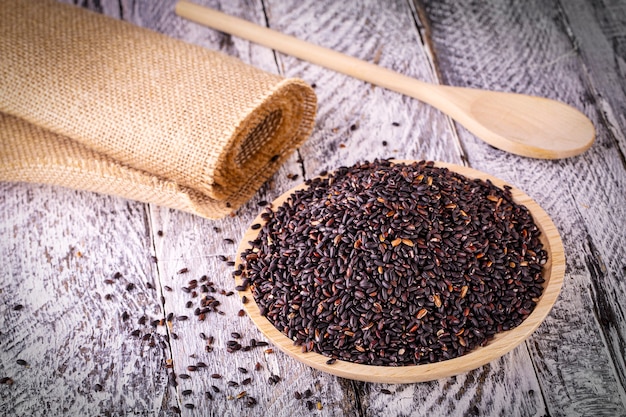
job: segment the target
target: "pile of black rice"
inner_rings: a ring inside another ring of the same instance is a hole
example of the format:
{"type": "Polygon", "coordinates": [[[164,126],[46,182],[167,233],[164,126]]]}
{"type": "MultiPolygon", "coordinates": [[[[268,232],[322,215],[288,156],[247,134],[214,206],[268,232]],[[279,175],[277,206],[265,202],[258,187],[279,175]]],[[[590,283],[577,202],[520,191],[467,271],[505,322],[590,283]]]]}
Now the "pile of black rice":
{"type": "Polygon", "coordinates": [[[514,328],[530,315],[543,291],[542,269],[548,257],[539,238],[540,232],[527,208],[513,201],[509,187],[500,188],[487,181],[469,178],[429,162],[397,163],[387,160],[377,160],[340,168],[329,175],[306,181],[306,188],[295,192],[279,207],[265,209],[262,214],[263,224],[257,224],[258,236],[241,255],[240,275],[244,283],[238,289],[250,288],[262,315],[305,351],[314,351],[329,357],[329,363],[340,360],[363,364],[392,366],[431,363],[458,357],[488,343],[496,333],[514,328]]]}

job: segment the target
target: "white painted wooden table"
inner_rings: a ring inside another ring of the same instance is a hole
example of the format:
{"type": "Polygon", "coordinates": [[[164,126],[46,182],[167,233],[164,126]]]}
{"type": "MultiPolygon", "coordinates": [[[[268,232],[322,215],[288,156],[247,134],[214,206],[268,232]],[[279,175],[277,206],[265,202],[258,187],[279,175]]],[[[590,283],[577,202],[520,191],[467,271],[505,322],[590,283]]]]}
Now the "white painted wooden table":
{"type": "Polygon", "coordinates": [[[553,161],[522,158],[489,147],[433,109],[413,100],[186,21],[173,14],[174,1],[126,0],[90,0],[83,6],[208,48],[228,53],[267,71],[302,78],[315,86],[320,101],[316,127],[309,140],[236,216],[217,221],[113,197],[46,186],[11,183],[0,183],[0,378],[0,416],[72,416],[173,415],[177,406],[183,415],[248,416],[393,416],[492,415],[515,416],[626,416],[626,231],[626,0],[554,0],[458,2],[453,0],[371,1],[202,0],[198,2],[426,81],[542,95],[569,103],[589,116],[597,127],[597,141],[589,151],[578,157],[553,161]],[[242,346],[264,338],[247,317],[237,314],[243,305],[233,291],[231,268],[220,256],[235,259],[237,242],[259,210],[258,205],[320,171],[375,158],[428,159],[465,164],[504,179],[528,193],[547,211],[562,234],[568,264],[562,293],[546,321],[527,342],[495,362],[459,376],[425,383],[400,385],[372,384],[340,379],[312,369],[265,345],[233,353],[226,352],[232,332],[240,332],[242,346]],[[193,312],[198,300],[182,288],[204,275],[213,283],[222,314],[212,313],[200,322],[193,312]],[[172,313],[171,326],[151,326],[151,321],[165,319],[172,313]],[[215,338],[210,353],[201,335],[215,338]],[[203,361],[207,367],[188,372],[187,367],[203,361]],[[294,392],[310,392],[309,398],[297,399],[294,392]],[[176,388],[169,379],[173,373],[178,375],[176,388]],[[273,374],[281,377],[277,383],[267,382],[273,374]],[[249,408],[249,397],[258,403],[249,408]]]}

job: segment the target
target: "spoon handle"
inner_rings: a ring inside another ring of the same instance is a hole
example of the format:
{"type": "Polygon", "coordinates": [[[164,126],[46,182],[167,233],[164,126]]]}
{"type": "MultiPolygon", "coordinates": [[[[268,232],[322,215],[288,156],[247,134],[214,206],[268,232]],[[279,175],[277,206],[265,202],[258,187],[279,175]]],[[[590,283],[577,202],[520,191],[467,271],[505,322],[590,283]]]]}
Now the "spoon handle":
{"type": "Polygon", "coordinates": [[[405,95],[415,98],[436,108],[449,116],[482,140],[502,150],[527,157],[551,159],[568,157],[580,154],[590,147],[595,137],[595,131],[592,123],[585,115],[572,107],[560,102],[541,97],[460,87],[430,84],[359,59],[340,53],[211,9],[182,0],[177,3],[175,10],[177,14],[190,20],[232,35],[269,47],[275,50],[405,95]]]}
{"type": "Polygon", "coordinates": [[[214,29],[245,39],[312,63],[353,77],[417,99],[439,108],[438,102],[431,97],[435,91],[440,92],[440,87],[435,85],[424,82],[324,47],[319,46],[227,14],[183,0],[176,4],[176,13],[180,16],[214,29]]]}

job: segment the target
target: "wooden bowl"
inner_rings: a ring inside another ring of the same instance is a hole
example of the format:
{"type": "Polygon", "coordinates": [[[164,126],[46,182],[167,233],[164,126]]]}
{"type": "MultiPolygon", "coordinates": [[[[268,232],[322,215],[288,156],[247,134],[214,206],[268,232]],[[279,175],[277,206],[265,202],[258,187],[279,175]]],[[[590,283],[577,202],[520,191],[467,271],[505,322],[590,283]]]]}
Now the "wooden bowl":
{"type": "MultiPolygon", "coordinates": [[[[541,232],[541,240],[549,258],[543,268],[544,290],[534,310],[520,325],[510,330],[498,333],[484,347],[478,347],[466,354],[452,359],[430,364],[395,366],[379,366],[360,364],[338,360],[332,365],[327,364],[329,357],[313,352],[303,353],[301,348],[279,330],[266,318],[262,316],[250,289],[239,291],[240,295],[248,298],[245,308],[252,321],[273,344],[292,357],[312,367],[337,376],[350,379],[370,382],[393,383],[410,383],[426,381],[452,376],[472,370],[499,358],[513,349],[529,337],[545,318],[556,301],[562,285],[565,268],[564,250],[559,233],[550,218],[540,206],[521,190],[513,187],[511,193],[515,202],[527,207],[541,232]]],[[[452,164],[436,162],[434,166],[443,167],[472,179],[477,178],[488,179],[495,185],[501,188],[506,184],[503,180],[474,169],[452,164]]],[[[248,229],[238,247],[236,266],[240,264],[239,255],[250,247],[249,242],[256,238],[258,230],[248,229]]],[[[273,202],[273,207],[279,207],[294,191],[304,188],[303,184],[284,193],[273,202]]],[[[264,222],[259,214],[252,224],[264,222]]],[[[242,283],[241,277],[236,277],[237,286],[242,283]]]]}

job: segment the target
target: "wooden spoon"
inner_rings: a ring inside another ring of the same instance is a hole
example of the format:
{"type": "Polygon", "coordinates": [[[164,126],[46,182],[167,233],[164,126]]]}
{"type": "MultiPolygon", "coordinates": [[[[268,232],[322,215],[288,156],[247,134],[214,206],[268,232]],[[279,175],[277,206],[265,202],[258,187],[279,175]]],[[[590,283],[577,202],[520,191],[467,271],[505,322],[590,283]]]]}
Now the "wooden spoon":
{"type": "MultiPolygon", "coordinates": [[[[544,210],[526,194],[513,186],[511,192],[514,201],[518,204],[524,205],[530,212],[541,233],[540,239],[547,253],[547,262],[543,268],[544,290],[533,311],[520,325],[510,330],[499,333],[485,346],[477,348],[465,355],[437,363],[394,367],[367,365],[338,360],[333,364],[327,364],[329,357],[313,352],[303,353],[301,348],[273,325],[260,311],[249,288],[238,293],[249,300],[243,305],[249,316],[262,333],[276,346],[292,357],[312,367],[340,377],[362,381],[386,383],[409,383],[426,381],[448,377],[475,369],[499,358],[526,340],[545,319],[558,297],[562,286],[565,269],[565,261],[564,250],[560,236],[553,222],[544,210]]],[[[434,166],[444,167],[472,179],[477,178],[491,181],[495,186],[503,188],[506,183],[500,179],[477,170],[457,165],[438,162],[434,166]]],[[[256,239],[259,231],[250,227],[244,235],[236,253],[240,254],[251,247],[249,242],[256,239]]],[[[276,208],[283,204],[296,190],[306,186],[302,184],[284,193],[272,202],[272,207],[276,208]]],[[[264,223],[261,212],[251,224],[264,223]]],[[[235,277],[236,285],[242,285],[242,277],[235,277]]],[[[237,255],[235,269],[242,262],[237,255]]],[[[408,163],[413,161],[396,161],[408,163]]]]}
{"type": "Polygon", "coordinates": [[[497,148],[522,156],[546,159],[564,158],[580,154],[591,146],[595,137],[595,128],[586,116],[572,107],[557,101],[535,96],[429,84],[327,48],[321,47],[229,15],[185,1],[180,1],[176,6],[176,14],[214,29],[255,42],[281,52],[403,94],[427,103],[453,118],[482,140],[497,148]]]}

